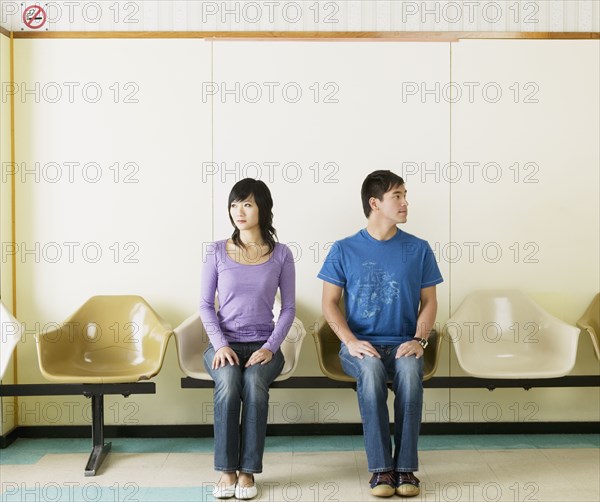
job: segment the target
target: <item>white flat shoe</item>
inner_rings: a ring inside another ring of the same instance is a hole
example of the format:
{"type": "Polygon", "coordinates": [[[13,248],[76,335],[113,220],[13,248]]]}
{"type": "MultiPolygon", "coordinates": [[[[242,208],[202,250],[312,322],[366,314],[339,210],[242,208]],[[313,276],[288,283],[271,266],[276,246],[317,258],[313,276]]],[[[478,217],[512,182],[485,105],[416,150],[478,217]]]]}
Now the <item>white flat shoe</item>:
{"type": "Polygon", "coordinates": [[[233,497],[237,492],[237,488],[235,483],[231,485],[227,486],[220,485],[222,486],[216,486],[212,493],[213,497],[219,499],[225,499],[233,497]]]}
{"type": "MultiPolygon", "coordinates": [[[[249,486],[243,487],[236,483],[235,490],[235,498],[242,500],[246,500],[251,499],[257,496],[258,492],[256,485],[249,486]]],[[[254,482],[254,476],[253,479],[254,482]]]]}

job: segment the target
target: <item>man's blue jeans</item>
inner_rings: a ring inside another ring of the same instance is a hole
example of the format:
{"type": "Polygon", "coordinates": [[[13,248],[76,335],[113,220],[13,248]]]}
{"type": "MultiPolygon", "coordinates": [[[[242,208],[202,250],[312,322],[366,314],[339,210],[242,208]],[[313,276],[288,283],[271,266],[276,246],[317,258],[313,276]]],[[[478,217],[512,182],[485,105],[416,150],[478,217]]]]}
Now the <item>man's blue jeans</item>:
{"type": "Polygon", "coordinates": [[[344,372],[357,379],[357,391],[359,406],[363,424],[364,439],[369,472],[382,472],[393,470],[400,472],[414,472],[418,470],[417,444],[420,429],[423,397],[422,379],[423,375],[423,358],[418,359],[414,356],[395,358],[398,346],[374,346],[382,359],[366,356],[362,359],[352,356],[343,343],[339,354],[344,372]],[[392,380],[392,388],[395,395],[394,404],[394,455],[392,453],[387,402],[388,391],[387,380],[392,380]]]}
{"type": "Polygon", "coordinates": [[[262,463],[265,441],[268,413],[269,386],[282,371],[284,364],[284,357],[279,349],[266,365],[257,364],[247,368],[243,368],[253,352],[261,348],[264,342],[252,343],[231,343],[230,346],[238,356],[241,365],[227,365],[216,370],[212,369],[212,362],[216,352],[211,344],[204,353],[204,364],[215,383],[214,396],[214,404],[215,470],[226,472],[240,471],[247,473],[262,473],[262,463]],[[243,400],[243,407],[240,433],[240,412],[243,400]]]}

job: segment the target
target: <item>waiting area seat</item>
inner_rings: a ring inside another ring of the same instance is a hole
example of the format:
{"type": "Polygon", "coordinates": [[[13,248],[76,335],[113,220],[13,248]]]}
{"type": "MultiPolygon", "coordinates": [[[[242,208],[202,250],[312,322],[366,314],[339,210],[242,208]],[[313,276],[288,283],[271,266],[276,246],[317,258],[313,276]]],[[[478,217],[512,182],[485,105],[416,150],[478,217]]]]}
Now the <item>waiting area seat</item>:
{"type": "MultiPolygon", "coordinates": [[[[342,343],[322,316],[317,323],[317,329],[313,333],[315,341],[318,359],[320,367],[324,375],[333,380],[348,382],[355,382],[355,379],[344,372],[342,368],[340,359],[338,354],[342,343]]],[[[423,381],[428,380],[434,375],[437,368],[441,342],[442,341],[435,330],[432,330],[428,338],[429,344],[424,353],[424,366],[423,381]]]]}
{"type": "Polygon", "coordinates": [[[566,375],[571,371],[575,363],[579,333],[579,329],[553,316],[522,292],[515,290],[481,290],[469,294],[444,326],[444,331],[453,344],[461,368],[470,375],[481,378],[515,379],[554,378],[566,375]]]}
{"type": "Polygon", "coordinates": [[[589,333],[595,352],[597,358],[600,359],[600,293],[595,296],[595,297],[583,315],[577,322],[578,327],[589,333]]]}
{"type": "Polygon", "coordinates": [[[173,334],[171,329],[142,297],[130,295],[117,296],[93,296],[71,316],[54,330],[38,334],[37,345],[40,369],[44,377],[50,381],[66,383],[120,383],[141,381],[149,379],[156,375],[161,369],[169,337],[173,334]]]}
{"type": "Polygon", "coordinates": [[[0,302],[0,381],[3,378],[8,367],[14,350],[21,338],[21,333],[22,329],[20,324],[2,302],[0,302]]]}
{"type": "MultiPolygon", "coordinates": [[[[204,366],[203,354],[209,344],[209,340],[201,320],[200,315],[196,313],[185,320],[174,331],[176,340],[179,363],[181,370],[189,377],[202,380],[212,380],[204,366]]],[[[298,364],[301,347],[306,331],[301,321],[295,318],[289,331],[280,348],[285,360],[282,372],[274,381],[281,381],[290,378],[293,374],[298,364]]],[[[276,323],[281,306],[276,300],[273,310],[276,323]]]]}
{"type": "MultiPolygon", "coordinates": [[[[104,443],[104,431],[103,400],[105,394],[125,383],[134,383],[150,379],[158,373],[162,366],[168,341],[172,333],[171,329],[142,297],[130,295],[94,296],[56,329],[36,334],[40,370],[47,380],[64,384],[89,384],[89,391],[84,393],[92,399],[92,432],[93,448],[85,469],[85,476],[94,476],[111,448],[111,443],[104,443]]],[[[131,388],[127,388],[124,395],[129,395],[131,388]]]]}

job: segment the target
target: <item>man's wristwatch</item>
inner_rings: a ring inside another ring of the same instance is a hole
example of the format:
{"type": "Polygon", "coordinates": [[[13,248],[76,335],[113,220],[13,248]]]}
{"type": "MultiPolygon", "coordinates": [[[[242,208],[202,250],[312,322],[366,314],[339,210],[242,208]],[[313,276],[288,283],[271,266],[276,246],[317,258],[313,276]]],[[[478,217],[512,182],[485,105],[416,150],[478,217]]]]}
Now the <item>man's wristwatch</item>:
{"type": "Polygon", "coordinates": [[[428,341],[426,339],[418,337],[414,337],[413,340],[417,341],[421,346],[424,350],[428,345],[428,341]]]}

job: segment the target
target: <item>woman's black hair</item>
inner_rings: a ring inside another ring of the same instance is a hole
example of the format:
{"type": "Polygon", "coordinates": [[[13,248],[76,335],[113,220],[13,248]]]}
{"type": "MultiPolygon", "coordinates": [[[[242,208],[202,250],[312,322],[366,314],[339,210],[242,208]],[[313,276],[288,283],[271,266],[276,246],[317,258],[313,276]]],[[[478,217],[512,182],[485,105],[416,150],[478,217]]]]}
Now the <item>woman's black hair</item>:
{"type": "Polygon", "coordinates": [[[231,216],[230,208],[233,202],[241,202],[253,195],[259,211],[259,225],[263,241],[268,245],[269,253],[273,252],[277,239],[277,233],[272,224],[273,220],[273,214],[272,212],[273,202],[270,191],[267,186],[263,181],[250,178],[245,178],[236,183],[231,190],[228,201],[228,210],[229,218],[234,228],[232,236],[232,240],[235,245],[245,249],[245,246],[240,237],[240,232],[231,216]]]}

